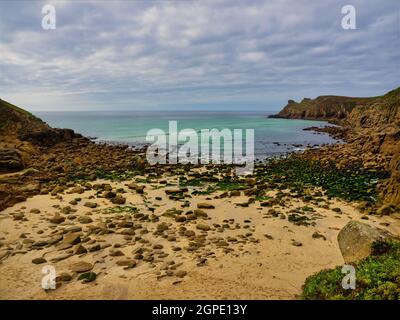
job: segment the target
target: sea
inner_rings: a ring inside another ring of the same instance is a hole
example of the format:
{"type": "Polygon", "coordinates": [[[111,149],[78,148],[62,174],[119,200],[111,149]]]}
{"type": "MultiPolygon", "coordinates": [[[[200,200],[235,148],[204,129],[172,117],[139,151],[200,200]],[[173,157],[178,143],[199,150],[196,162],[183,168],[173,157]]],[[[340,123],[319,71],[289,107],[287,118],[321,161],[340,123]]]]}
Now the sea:
{"type": "Polygon", "coordinates": [[[233,133],[233,129],[242,129],[245,139],[245,129],[254,129],[254,155],[257,160],[284,155],[290,152],[303,150],[307,147],[319,147],[326,144],[339,143],[335,139],[324,133],[318,133],[304,129],[308,127],[324,127],[327,123],[323,121],[300,120],[294,119],[282,119],[268,118],[268,116],[277,112],[259,111],[175,111],[66,111],[36,112],[36,114],[51,126],[59,128],[69,128],[98,142],[117,143],[127,144],[136,148],[152,143],[145,139],[150,129],[161,129],[168,135],[169,121],[177,121],[178,131],[182,130],[199,133],[203,129],[230,129],[233,133]]]}

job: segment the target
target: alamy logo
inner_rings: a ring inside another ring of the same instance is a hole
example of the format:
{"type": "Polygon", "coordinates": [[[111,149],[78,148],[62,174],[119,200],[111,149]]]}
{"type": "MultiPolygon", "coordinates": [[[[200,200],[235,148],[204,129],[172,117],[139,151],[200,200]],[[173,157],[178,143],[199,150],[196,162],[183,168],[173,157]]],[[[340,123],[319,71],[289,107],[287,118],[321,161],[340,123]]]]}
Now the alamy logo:
{"type": "Polygon", "coordinates": [[[52,289],[52,290],[56,289],[56,271],[54,266],[50,265],[47,265],[42,268],[42,273],[46,275],[42,277],[41,285],[44,290],[48,290],[52,289]]]}
{"type": "Polygon", "coordinates": [[[52,5],[46,5],[44,6],[43,6],[41,11],[44,16],[43,15],[42,22],[42,28],[45,30],[52,30],[56,29],[56,10],[54,6],[52,5]]]}
{"type": "Polygon", "coordinates": [[[341,272],[344,274],[347,274],[343,277],[342,282],[342,288],[346,290],[351,289],[353,289],[353,291],[356,287],[356,272],[354,266],[350,265],[344,265],[342,268],[341,272]]]}
{"type": "Polygon", "coordinates": [[[152,143],[148,148],[146,154],[147,161],[152,165],[157,164],[178,164],[176,163],[186,164],[190,163],[195,164],[207,164],[211,163],[216,164],[233,164],[238,165],[235,172],[240,175],[251,174],[254,168],[254,129],[245,129],[246,137],[244,141],[242,129],[234,129],[233,132],[229,129],[222,129],[221,131],[217,129],[200,129],[200,136],[197,131],[193,129],[185,129],[178,132],[177,125],[177,121],[169,121],[169,131],[167,135],[164,130],[158,129],[152,129],[147,132],[146,141],[152,143]],[[243,147],[245,147],[245,154],[243,154],[243,147]]]}
{"type": "Polygon", "coordinates": [[[346,30],[355,30],[356,28],[356,10],[354,6],[350,5],[345,5],[347,6],[343,6],[341,11],[344,15],[341,22],[342,28],[346,30]]]}

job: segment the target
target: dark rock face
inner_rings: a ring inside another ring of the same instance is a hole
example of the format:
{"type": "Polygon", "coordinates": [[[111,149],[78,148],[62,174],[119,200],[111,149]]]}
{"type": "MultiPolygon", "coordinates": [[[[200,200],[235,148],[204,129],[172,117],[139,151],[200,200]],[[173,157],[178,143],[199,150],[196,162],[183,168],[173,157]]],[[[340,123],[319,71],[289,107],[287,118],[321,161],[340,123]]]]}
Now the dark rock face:
{"type": "Polygon", "coordinates": [[[68,141],[74,138],[80,137],[82,136],[77,134],[71,129],[56,129],[48,128],[50,129],[34,132],[25,132],[19,135],[19,140],[26,141],[43,146],[51,146],[63,141],[68,141]]]}
{"type": "Polygon", "coordinates": [[[17,151],[18,150],[12,149],[0,149],[0,172],[12,172],[22,170],[24,167],[21,157],[17,151]]]}

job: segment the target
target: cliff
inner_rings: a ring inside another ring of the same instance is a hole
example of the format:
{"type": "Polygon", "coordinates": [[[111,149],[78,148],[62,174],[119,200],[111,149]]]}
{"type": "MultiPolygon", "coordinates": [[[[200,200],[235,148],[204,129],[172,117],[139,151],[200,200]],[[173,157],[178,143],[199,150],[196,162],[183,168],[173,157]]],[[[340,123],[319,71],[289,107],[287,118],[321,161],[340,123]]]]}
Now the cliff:
{"type": "Polygon", "coordinates": [[[313,156],[324,160],[337,159],[338,166],[343,166],[351,162],[361,162],[364,167],[377,170],[386,170],[391,176],[381,184],[381,195],[383,202],[400,205],[400,87],[381,96],[368,98],[361,98],[330,96],[321,96],[314,99],[304,99],[299,103],[291,100],[274,118],[325,120],[338,124],[342,126],[341,133],[345,135],[346,144],[327,147],[315,152],[312,152],[313,156]]]}
{"type": "Polygon", "coordinates": [[[94,180],[97,174],[101,176],[104,172],[125,171],[133,168],[133,163],[140,163],[135,152],[123,145],[114,146],[95,143],[70,129],[63,129],[53,128],[30,113],[4,100],[0,100],[0,211],[33,195],[47,193],[48,184],[55,181],[65,184],[69,179],[81,179],[94,180]]]}
{"type": "Polygon", "coordinates": [[[367,105],[376,100],[378,98],[360,98],[337,96],[320,96],[314,99],[305,98],[299,103],[289,99],[288,104],[277,114],[270,117],[273,118],[305,119],[309,120],[329,120],[334,121],[341,120],[347,117],[355,108],[367,105]]]}
{"type": "Polygon", "coordinates": [[[0,172],[11,172],[20,170],[29,165],[33,155],[37,155],[44,150],[41,149],[50,147],[62,141],[69,141],[76,137],[80,137],[80,135],[75,134],[73,130],[67,129],[58,129],[52,128],[40,119],[28,112],[10,103],[0,99],[0,172]]]}

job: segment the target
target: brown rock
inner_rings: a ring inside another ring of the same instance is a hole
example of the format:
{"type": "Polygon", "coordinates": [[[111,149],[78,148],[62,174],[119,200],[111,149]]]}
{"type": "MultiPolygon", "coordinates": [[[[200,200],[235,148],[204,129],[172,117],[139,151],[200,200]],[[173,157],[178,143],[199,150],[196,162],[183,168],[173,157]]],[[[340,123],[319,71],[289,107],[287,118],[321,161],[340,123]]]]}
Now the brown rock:
{"type": "Polygon", "coordinates": [[[215,207],[215,206],[209,203],[198,203],[197,206],[198,209],[214,209],[215,207]]]}
{"type": "Polygon", "coordinates": [[[374,241],[379,240],[393,239],[395,237],[387,231],[379,228],[373,227],[367,224],[355,221],[351,221],[338,233],[338,241],[341,252],[346,263],[355,262],[363,259],[367,257],[371,254],[371,246],[374,241]]]}
{"type": "Polygon", "coordinates": [[[90,271],[93,267],[94,266],[90,263],[84,261],[80,261],[80,262],[75,263],[70,266],[70,270],[74,272],[80,273],[90,271]]]}

